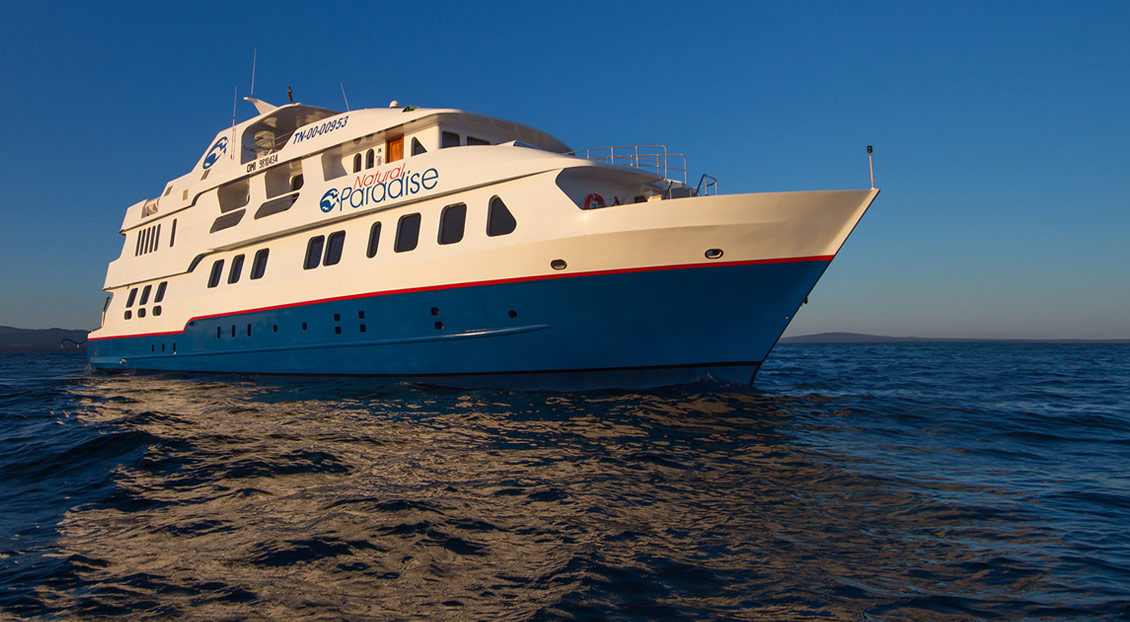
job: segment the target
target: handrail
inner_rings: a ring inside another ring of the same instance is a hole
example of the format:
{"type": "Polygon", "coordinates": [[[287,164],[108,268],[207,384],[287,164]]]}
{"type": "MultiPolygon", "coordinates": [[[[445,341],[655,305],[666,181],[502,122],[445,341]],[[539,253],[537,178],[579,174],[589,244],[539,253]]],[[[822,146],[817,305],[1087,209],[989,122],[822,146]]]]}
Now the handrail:
{"type": "Polygon", "coordinates": [[[628,145],[586,149],[567,152],[565,154],[590,160],[645,170],[652,171],[670,180],[672,175],[681,175],[681,181],[685,186],[687,182],[686,154],[669,154],[665,145],[628,145]]]}
{"type": "Polygon", "coordinates": [[[715,195],[718,195],[717,184],[717,179],[710,175],[704,173],[701,177],[694,191],[695,196],[710,196],[712,187],[715,195]]]}

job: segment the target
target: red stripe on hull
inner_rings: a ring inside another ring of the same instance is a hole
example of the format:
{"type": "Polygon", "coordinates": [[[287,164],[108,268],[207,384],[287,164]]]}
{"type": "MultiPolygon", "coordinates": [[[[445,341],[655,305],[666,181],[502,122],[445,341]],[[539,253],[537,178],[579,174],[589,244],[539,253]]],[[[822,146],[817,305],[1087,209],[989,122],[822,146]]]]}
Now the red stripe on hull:
{"type": "MultiPolygon", "coordinates": [[[[805,257],[699,263],[602,270],[564,274],[551,274],[425,286],[356,294],[227,312],[190,318],[189,322],[242,314],[278,310],[316,304],[351,300],[363,298],[420,292],[527,282],[555,279],[584,277],[683,269],[693,269],[710,267],[809,262],[814,261],[831,261],[835,255],[805,257]]],[[[184,328],[176,331],[119,335],[87,339],[91,341],[183,334],[184,328]]]]}

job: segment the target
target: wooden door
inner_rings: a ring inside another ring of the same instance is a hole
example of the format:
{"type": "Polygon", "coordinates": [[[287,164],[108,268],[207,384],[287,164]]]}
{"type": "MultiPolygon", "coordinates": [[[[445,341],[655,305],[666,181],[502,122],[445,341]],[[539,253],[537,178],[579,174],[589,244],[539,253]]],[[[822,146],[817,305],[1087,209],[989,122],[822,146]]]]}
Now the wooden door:
{"type": "Polygon", "coordinates": [[[387,162],[391,163],[403,159],[404,155],[404,141],[403,136],[387,140],[387,162]]]}

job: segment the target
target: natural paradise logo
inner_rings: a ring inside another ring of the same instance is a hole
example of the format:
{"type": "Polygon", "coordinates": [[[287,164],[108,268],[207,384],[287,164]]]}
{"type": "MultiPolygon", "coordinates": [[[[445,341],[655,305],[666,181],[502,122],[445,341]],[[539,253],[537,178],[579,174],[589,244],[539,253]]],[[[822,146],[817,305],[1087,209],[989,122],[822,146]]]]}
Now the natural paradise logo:
{"type": "Polygon", "coordinates": [[[439,174],[436,168],[430,168],[422,173],[416,173],[405,171],[403,163],[398,167],[357,176],[353,185],[339,189],[331,188],[321,197],[320,208],[325,214],[336,210],[342,210],[347,204],[354,209],[389,200],[412,196],[424,190],[432,190],[437,186],[439,174]]]}
{"type": "Polygon", "coordinates": [[[227,149],[228,139],[227,137],[221,137],[210,149],[203,162],[203,169],[208,169],[218,161],[223,156],[227,149]]]}

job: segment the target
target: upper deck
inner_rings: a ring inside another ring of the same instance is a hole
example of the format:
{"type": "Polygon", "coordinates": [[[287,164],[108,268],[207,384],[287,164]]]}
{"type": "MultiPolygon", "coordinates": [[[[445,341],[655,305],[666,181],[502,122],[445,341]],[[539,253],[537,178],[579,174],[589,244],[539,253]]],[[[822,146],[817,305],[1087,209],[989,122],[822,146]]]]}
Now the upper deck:
{"type": "Polygon", "coordinates": [[[563,153],[570,149],[566,144],[544,132],[518,123],[454,109],[422,108],[413,106],[340,112],[296,103],[277,107],[258,100],[245,98],[257,107],[259,115],[217,133],[190,172],[169,182],[158,197],[138,202],[127,209],[121,229],[125,233],[159,214],[165,215],[193,206],[201,194],[239,179],[316,154],[331,153],[324,159],[322,179],[328,180],[412,155],[454,146],[495,144],[516,140],[550,152],[563,153]],[[334,162],[334,156],[344,155],[360,145],[366,148],[350,155],[357,162],[334,162]]]}

